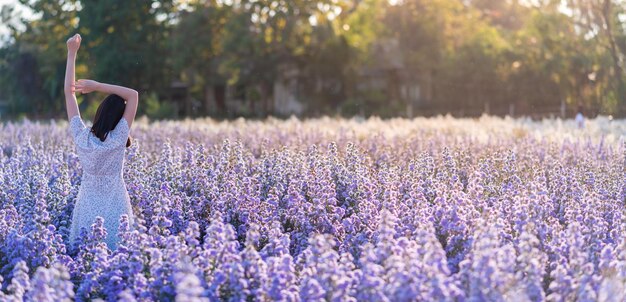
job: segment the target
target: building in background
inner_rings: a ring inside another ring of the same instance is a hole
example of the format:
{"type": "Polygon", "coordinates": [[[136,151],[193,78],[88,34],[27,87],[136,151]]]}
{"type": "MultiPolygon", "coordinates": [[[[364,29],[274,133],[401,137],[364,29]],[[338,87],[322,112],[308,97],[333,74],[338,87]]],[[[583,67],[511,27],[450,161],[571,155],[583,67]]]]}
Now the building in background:
{"type": "MultiPolygon", "coordinates": [[[[304,88],[306,77],[294,63],[283,63],[279,66],[277,78],[270,87],[222,84],[216,85],[209,85],[205,90],[205,99],[200,101],[190,98],[188,91],[189,85],[179,81],[173,82],[171,86],[170,100],[176,104],[177,116],[185,115],[190,116],[222,114],[229,117],[244,115],[250,116],[259,115],[273,115],[280,116],[301,115],[308,111],[313,111],[317,108],[307,108],[307,103],[315,104],[317,102],[306,102],[304,88]]],[[[419,113],[419,110],[428,107],[432,101],[432,78],[429,73],[418,69],[408,67],[404,64],[397,39],[392,38],[374,43],[371,50],[374,58],[370,63],[357,67],[354,85],[350,90],[361,98],[360,102],[368,104],[367,98],[373,95],[378,95],[383,97],[387,103],[405,111],[407,118],[419,113]]],[[[321,93],[325,91],[337,91],[343,89],[344,84],[337,80],[323,78],[315,79],[312,90],[316,93],[321,93]]],[[[342,114],[338,107],[336,112],[342,114]]]]}

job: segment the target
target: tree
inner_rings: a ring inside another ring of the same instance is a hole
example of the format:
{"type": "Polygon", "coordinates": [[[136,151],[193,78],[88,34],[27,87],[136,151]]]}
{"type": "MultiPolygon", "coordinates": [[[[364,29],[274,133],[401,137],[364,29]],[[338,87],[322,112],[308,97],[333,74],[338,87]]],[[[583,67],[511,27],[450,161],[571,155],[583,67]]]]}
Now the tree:
{"type": "Polygon", "coordinates": [[[626,85],[624,82],[624,54],[626,50],[626,45],[618,45],[618,38],[625,35],[625,28],[623,23],[619,17],[625,10],[624,3],[620,1],[608,0],[567,0],[568,7],[573,11],[572,16],[577,23],[578,28],[587,40],[592,40],[601,45],[611,58],[611,81],[613,88],[613,93],[608,100],[605,101],[608,105],[617,107],[618,112],[622,115],[626,114],[626,85]]]}
{"type": "MultiPolygon", "coordinates": [[[[23,23],[25,30],[20,31],[14,26],[10,27],[13,43],[5,47],[3,58],[4,63],[2,68],[7,70],[11,76],[1,80],[3,84],[13,88],[10,94],[13,101],[13,108],[18,112],[30,111],[44,117],[62,109],[64,105],[60,100],[61,96],[66,52],[65,42],[77,24],[75,8],[77,2],[72,0],[58,1],[30,0],[20,0],[21,4],[42,16],[38,19],[23,23]]],[[[10,17],[4,15],[3,20],[10,17]]],[[[5,9],[5,14],[9,14],[5,9]]]]}
{"type": "Polygon", "coordinates": [[[100,0],[94,1],[81,2],[82,7],[77,14],[80,20],[80,31],[86,43],[87,62],[91,76],[101,81],[120,84],[135,88],[141,91],[154,91],[165,94],[165,89],[169,87],[171,75],[167,67],[170,60],[170,55],[167,51],[170,41],[170,36],[168,20],[171,16],[173,5],[171,0],[136,0],[132,1],[100,0]]]}
{"type": "Polygon", "coordinates": [[[181,10],[177,17],[178,21],[173,30],[172,39],[173,63],[176,74],[181,74],[184,80],[190,84],[193,93],[205,100],[205,113],[211,113],[211,101],[215,100],[218,114],[225,114],[226,110],[225,97],[226,77],[217,70],[224,58],[223,43],[226,34],[225,25],[232,16],[233,12],[231,7],[222,4],[217,1],[206,1],[193,4],[188,9],[181,10]]]}

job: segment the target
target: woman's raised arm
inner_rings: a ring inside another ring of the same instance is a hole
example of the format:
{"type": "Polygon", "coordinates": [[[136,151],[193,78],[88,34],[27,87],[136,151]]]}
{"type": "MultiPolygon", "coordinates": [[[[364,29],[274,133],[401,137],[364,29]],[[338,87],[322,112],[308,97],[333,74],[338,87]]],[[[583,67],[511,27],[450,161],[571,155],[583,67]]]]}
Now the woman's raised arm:
{"type": "Polygon", "coordinates": [[[80,115],[80,114],[74,90],[75,68],[75,63],[77,52],[79,48],[82,39],[79,34],[75,34],[75,35],[68,39],[67,42],[68,53],[67,58],[65,79],[64,86],[64,91],[66,103],[66,108],[68,117],[68,121],[69,120],[76,115],[80,115]]]}
{"type": "Polygon", "coordinates": [[[81,79],[76,82],[75,86],[77,91],[83,93],[89,93],[95,91],[118,95],[126,100],[127,102],[123,116],[126,120],[128,124],[129,128],[134,120],[136,113],[138,105],[138,92],[130,88],[125,87],[121,86],[103,83],[98,82],[93,80],[81,79]]]}

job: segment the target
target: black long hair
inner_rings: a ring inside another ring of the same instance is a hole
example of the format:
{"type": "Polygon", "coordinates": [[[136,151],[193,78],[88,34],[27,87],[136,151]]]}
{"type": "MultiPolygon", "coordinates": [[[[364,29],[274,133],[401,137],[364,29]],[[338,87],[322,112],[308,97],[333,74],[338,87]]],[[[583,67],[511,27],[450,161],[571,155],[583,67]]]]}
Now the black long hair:
{"type": "MultiPolygon", "coordinates": [[[[110,94],[100,104],[95,115],[93,124],[90,131],[103,142],[104,142],[108,135],[108,133],[114,129],[121,119],[125,110],[126,102],[123,98],[115,94],[110,94]]],[[[128,136],[126,147],[131,146],[131,140],[128,136]]]]}

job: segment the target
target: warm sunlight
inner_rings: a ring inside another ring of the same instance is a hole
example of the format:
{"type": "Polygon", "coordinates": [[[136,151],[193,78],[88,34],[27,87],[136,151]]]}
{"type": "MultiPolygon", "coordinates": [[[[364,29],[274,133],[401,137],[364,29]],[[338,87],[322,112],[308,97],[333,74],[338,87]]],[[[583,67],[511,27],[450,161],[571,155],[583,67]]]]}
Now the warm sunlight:
{"type": "Polygon", "coordinates": [[[368,302],[391,301],[626,301],[626,0],[0,0],[0,301],[120,301],[124,302],[329,301],[368,302]]]}

